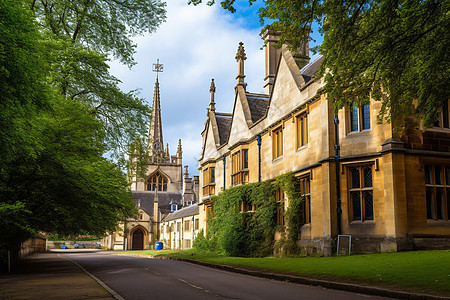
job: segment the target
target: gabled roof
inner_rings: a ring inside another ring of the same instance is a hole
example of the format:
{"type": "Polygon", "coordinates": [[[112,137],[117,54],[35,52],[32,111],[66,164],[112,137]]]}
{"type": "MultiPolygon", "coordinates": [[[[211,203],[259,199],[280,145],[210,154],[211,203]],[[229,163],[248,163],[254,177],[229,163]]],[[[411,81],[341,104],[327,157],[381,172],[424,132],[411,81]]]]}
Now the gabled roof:
{"type": "MultiPolygon", "coordinates": [[[[137,208],[140,200],[140,208],[146,212],[149,216],[154,217],[154,202],[155,192],[151,191],[132,191],[133,197],[133,201],[137,208]]],[[[182,203],[182,194],[175,192],[158,192],[158,206],[162,213],[170,212],[170,202],[173,201],[178,203],[182,203]]]]}
{"type": "Polygon", "coordinates": [[[219,137],[219,142],[220,146],[224,144],[228,141],[232,118],[231,115],[226,114],[222,114],[216,113],[215,116],[217,124],[218,133],[219,137]]]}
{"type": "Polygon", "coordinates": [[[183,208],[167,215],[162,221],[165,222],[165,221],[169,221],[177,219],[191,216],[199,214],[199,208],[197,203],[183,208]]]}
{"type": "Polygon", "coordinates": [[[318,70],[323,60],[323,56],[321,55],[316,59],[305,66],[300,70],[301,73],[305,81],[305,83],[308,83],[311,79],[315,77],[315,74],[318,70]]]}
{"type": "Polygon", "coordinates": [[[269,103],[269,95],[261,94],[246,93],[246,96],[248,104],[250,110],[252,123],[255,123],[263,117],[264,117],[269,103]]]}

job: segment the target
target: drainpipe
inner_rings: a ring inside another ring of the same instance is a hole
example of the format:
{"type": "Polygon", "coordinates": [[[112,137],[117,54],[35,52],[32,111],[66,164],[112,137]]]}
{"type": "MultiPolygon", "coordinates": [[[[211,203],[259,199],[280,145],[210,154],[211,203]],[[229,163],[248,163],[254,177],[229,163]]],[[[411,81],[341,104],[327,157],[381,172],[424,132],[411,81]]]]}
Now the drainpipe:
{"type": "Polygon", "coordinates": [[[339,140],[338,129],[339,121],[338,116],[336,113],[334,117],[335,131],[335,144],[334,148],[335,150],[335,154],[334,159],[335,157],[336,179],[336,187],[337,209],[337,231],[339,236],[341,233],[341,217],[342,211],[341,204],[340,183],[340,162],[339,164],[340,156],[339,152],[340,150],[339,140]]]}
{"type": "Polygon", "coordinates": [[[227,189],[226,188],[226,158],[227,157],[223,156],[223,190],[227,189]]]}
{"type": "Polygon", "coordinates": [[[261,136],[259,135],[255,138],[257,139],[258,151],[258,182],[261,182],[261,136]]]}

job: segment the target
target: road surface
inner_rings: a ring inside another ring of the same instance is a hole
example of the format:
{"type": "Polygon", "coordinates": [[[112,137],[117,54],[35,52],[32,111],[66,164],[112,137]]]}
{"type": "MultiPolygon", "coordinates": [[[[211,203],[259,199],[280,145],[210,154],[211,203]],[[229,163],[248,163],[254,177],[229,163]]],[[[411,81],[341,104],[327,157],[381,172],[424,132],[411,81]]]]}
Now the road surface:
{"type": "Polygon", "coordinates": [[[381,297],[371,296],[336,290],[332,290],[319,287],[296,284],[254,277],[205,267],[185,262],[113,255],[109,252],[98,252],[94,253],[73,253],[61,254],[80,265],[95,276],[125,299],[212,299],[266,299],[271,300],[280,299],[284,300],[293,299],[387,299],[381,297]]]}

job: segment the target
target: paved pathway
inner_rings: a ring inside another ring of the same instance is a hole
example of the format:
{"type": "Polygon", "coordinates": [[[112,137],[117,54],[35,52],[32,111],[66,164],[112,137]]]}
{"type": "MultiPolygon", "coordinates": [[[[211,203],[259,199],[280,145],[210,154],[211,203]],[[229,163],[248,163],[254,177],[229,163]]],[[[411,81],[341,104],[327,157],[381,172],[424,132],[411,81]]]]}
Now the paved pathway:
{"type": "MultiPolygon", "coordinates": [[[[107,300],[115,299],[106,290],[86,273],[71,261],[56,253],[47,253],[43,254],[35,254],[28,257],[14,270],[12,274],[4,274],[0,275],[0,299],[56,299],[60,300],[75,299],[90,299],[107,300]]],[[[82,254],[88,254],[88,251],[82,254]]]]}

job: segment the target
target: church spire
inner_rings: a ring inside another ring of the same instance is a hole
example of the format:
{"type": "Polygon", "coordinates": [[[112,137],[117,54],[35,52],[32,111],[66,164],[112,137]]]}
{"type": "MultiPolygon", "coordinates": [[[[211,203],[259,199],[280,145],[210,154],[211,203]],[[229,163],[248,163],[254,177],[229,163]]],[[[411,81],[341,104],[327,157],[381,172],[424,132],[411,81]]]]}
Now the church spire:
{"type": "Polygon", "coordinates": [[[163,150],[163,144],[162,125],[161,116],[160,99],[160,95],[158,77],[156,79],[155,85],[153,102],[152,111],[152,117],[150,125],[148,144],[149,148],[153,149],[153,152],[163,150]]]}

